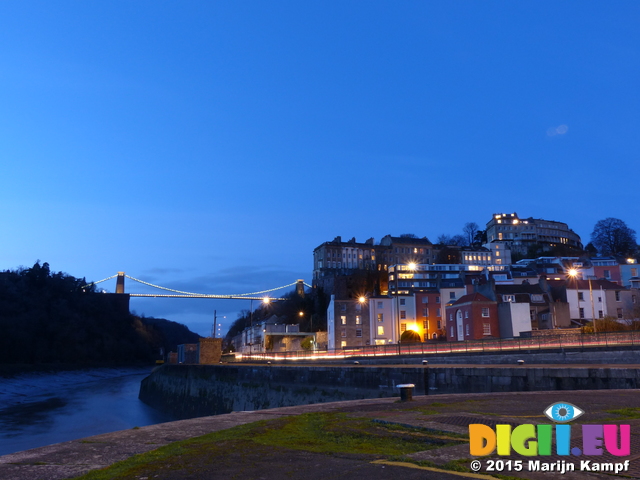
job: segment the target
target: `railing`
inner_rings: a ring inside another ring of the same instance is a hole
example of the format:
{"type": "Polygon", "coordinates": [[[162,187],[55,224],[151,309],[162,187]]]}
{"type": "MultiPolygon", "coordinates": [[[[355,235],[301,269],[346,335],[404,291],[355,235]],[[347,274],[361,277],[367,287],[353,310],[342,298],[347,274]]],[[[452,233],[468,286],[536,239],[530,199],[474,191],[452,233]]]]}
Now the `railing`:
{"type": "Polygon", "coordinates": [[[353,357],[377,357],[407,355],[432,355],[470,353],[490,353],[528,351],[539,351],[556,349],[577,349],[603,347],[634,347],[640,344],[640,331],[627,331],[625,332],[591,333],[570,335],[549,335],[526,338],[480,340],[456,342],[439,342],[375,345],[328,350],[305,350],[285,352],[272,352],[245,354],[236,354],[237,361],[274,360],[322,360],[341,359],[353,357]]]}

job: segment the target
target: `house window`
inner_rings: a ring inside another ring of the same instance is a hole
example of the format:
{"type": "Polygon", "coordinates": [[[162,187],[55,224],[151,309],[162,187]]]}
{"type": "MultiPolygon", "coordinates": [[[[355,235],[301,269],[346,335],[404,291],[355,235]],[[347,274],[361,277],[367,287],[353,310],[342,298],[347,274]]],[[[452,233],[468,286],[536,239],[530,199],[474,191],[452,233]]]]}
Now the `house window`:
{"type": "Polygon", "coordinates": [[[632,295],[632,303],[635,303],[633,304],[637,303],[636,296],[637,295],[632,295]]]}
{"type": "Polygon", "coordinates": [[[379,301],[378,303],[377,301],[377,308],[382,309],[383,307],[383,302],[379,301]]]}
{"type": "Polygon", "coordinates": [[[489,317],[489,308],[485,308],[487,307],[483,308],[482,309],[482,317],[489,317]]]}
{"type": "Polygon", "coordinates": [[[578,300],[580,301],[584,301],[584,296],[583,292],[578,292],[578,300]]]}
{"type": "Polygon", "coordinates": [[[632,277],[636,277],[638,276],[638,272],[637,268],[631,268],[631,275],[632,277]]]}
{"type": "Polygon", "coordinates": [[[344,312],[348,309],[347,308],[346,304],[341,304],[341,311],[344,312]]]}
{"type": "Polygon", "coordinates": [[[342,329],[341,334],[342,337],[346,337],[347,336],[346,331],[346,329],[342,329]]]}
{"type": "Polygon", "coordinates": [[[450,313],[449,318],[450,321],[453,321],[453,315],[454,314],[450,313]]]}
{"type": "Polygon", "coordinates": [[[346,316],[342,316],[340,317],[341,319],[341,323],[342,325],[346,325],[347,321],[347,317],[346,316]]]}
{"type": "Polygon", "coordinates": [[[359,301],[357,304],[356,302],[356,311],[361,311],[362,309],[362,305],[359,301]]]}
{"type": "Polygon", "coordinates": [[[441,329],[441,321],[437,321],[437,328],[440,329],[441,329]]]}
{"type": "Polygon", "coordinates": [[[515,295],[503,295],[503,302],[508,302],[512,303],[515,302],[515,295]]]}
{"type": "Polygon", "coordinates": [[[378,322],[382,322],[384,321],[383,316],[383,314],[382,313],[378,313],[377,316],[377,320],[378,322]]]}
{"type": "Polygon", "coordinates": [[[407,324],[405,323],[401,323],[400,326],[400,330],[401,332],[405,332],[407,328],[407,324]]]}
{"type": "Polygon", "coordinates": [[[483,335],[487,336],[491,335],[491,325],[488,323],[484,323],[483,326],[483,335]]]}
{"type": "Polygon", "coordinates": [[[436,296],[436,303],[440,303],[440,296],[436,296]]]}
{"type": "Polygon", "coordinates": [[[604,318],[603,311],[601,310],[599,310],[599,318],[602,318],[600,319],[604,318]]]}
{"type": "Polygon", "coordinates": [[[454,338],[454,330],[452,326],[450,329],[450,338],[454,338]]]}
{"type": "Polygon", "coordinates": [[[441,317],[441,310],[439,307],[437,310],[437,317],[441,317]]]}
{"type": "Polygon", "coordinates": [[[469,330],[470,332],[469,328],[469,324],[467,324],[466,327],[466,336],[469,336],[470,335],[469,330]]]}
{"type": "Polygon", "coordinates": [[[621,302],[621,298],[620,291],[615,291],[615,300],[619,302],[620,300],[621,302]]]}
{"type": "Polygon", "coordinates": [[[617,317],[618,319],[622,319],[623,317],[623,309],[621,308],[617,308],[617,317]]]}
{"type": "Polygon", "coordinates": [[[539,294],[534,294],[531,296],[532,302],[537,303],[543,303],[544,301],[543,295],[539,294]]]}
{"type": "Polygon", "coordinates": [[[426,321],[423,321],[423,330],[428,330],[428,321],[424,320],[426,321]]]}
{"type": "MultiPolygon", "coordinates": [[[[428,315],[428,308],[426,307],[425,306],[422,310],[422,315],[423,317],[427,317],[428,315]]],[[[634,298],[634,304],[635,302],[635,296],[634,298]]]]}
{"type": "Polygon", "coordinates": [[[341,348],[343,348],[347,346],[347,342],[345,341],[341,341],[341,348]]]}
{"type": "Polygon", "coordinates": [[[422,302],[423,304],[427,304],[428,302],[428,298],[427,296],[423,296],[422,298],[422,302]]]}
{"type": "Polygon", "coordinates": [[[400,312],[400,318],[402,319],[406,319],[406,311],[402,310],[400,312]]]}
{"type": "Polygon", "coordinates": [[[356,337],[362,337],[362,329],[356,329],[356,337]]]}
{"type": "Polygon", "coordinates": [[[610,270],[604,270],[604,276],[606,279],[610,279],[611,277],[610,270]]]}
{"type": "Polygon", "coordinates": [[[536,311],[534,310],[530,310],[530,317],[531,321],[535,321],[536,317],[536,311]]]}
{"type": "Polygon", "coordinates": [[[585,308],[579,308],[579,317],[580,319],[584,319],[585,318],[584,309],[585,308]]]}
{"type": "Polygon", "coordinates": [[[465,312],[465,318],[469,318],[469,313],[467,309],[465,312]]]}
{"type": "Polygon", "coordinates": [[[382,326],[378,326],[377,329],[377,334],[380,335],[384,335],[384,327],[382,326]]]}
{"type": "Polygon", "coordinates": [[[454,292],[450,292],[450,299],[455,299],[456,297],[456,293],[454,292]]]}
{"type": "Polygon", "coordinates": [[[400,305],[404,306],[405,304],[406,306],[406,299],[402,298],[404,299],[400,299],[400,305]]]}
{"type": "Polygon", "coordinates": [[[355,321],[356,325],[361,325],[362,323],[362,319],[361,321],[362,317],[359,315],[357,315],[355,321]]]}

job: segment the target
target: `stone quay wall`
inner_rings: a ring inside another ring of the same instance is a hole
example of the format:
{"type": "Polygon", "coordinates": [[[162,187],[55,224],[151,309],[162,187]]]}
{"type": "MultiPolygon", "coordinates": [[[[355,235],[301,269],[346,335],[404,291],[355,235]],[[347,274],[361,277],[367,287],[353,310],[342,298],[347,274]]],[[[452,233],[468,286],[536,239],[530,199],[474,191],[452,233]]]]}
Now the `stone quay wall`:
{"type": "Polygon", "coordinates": [[[413,395],[424,395],[532,391],[621,389],[638,388],[640,384],[640,370],[635,366],[569,366],[563,367],[539,366],[475,366],[464,365],[412,366],[337,365],[331,366],[250,365],[233,364],[229,365],[163,365],[141,382],[140,399],[151,406],[179,418],[189,418],[226,413],[347,400],[399,396],[397,385],[411,383],[415,385],[413,395]]]}

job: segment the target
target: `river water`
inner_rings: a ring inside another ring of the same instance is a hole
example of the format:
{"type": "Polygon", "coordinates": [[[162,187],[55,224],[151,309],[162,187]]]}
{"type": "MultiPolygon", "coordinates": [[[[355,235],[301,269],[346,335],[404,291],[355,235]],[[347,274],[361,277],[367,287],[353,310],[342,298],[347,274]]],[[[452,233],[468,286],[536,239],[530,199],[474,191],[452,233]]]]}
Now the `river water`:
{"type": "Polygon", "coordinates": [[[11,378],[0,378],[0,455],[119,430],[165,422],[174,419],[142,403],[138,398],[141,380],[151,373],[151,368],[120,368],[116,369],[96,369],[76,371],[22,375],[11,378]]]}

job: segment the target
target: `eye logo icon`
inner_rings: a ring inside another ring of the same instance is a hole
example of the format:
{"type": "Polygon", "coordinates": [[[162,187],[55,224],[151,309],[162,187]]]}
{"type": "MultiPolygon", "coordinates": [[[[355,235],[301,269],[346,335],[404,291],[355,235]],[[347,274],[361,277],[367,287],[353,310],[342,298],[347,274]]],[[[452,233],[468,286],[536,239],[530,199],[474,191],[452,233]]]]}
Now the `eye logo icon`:
{"type": "Polygon", "coordinates": [[[544,414],[551,420],[555,422],[562,423],[573,421],[582,415],[585,412],[573,404],[566,402],[559,402],[551,405],[544,410],[544,414]]]}

